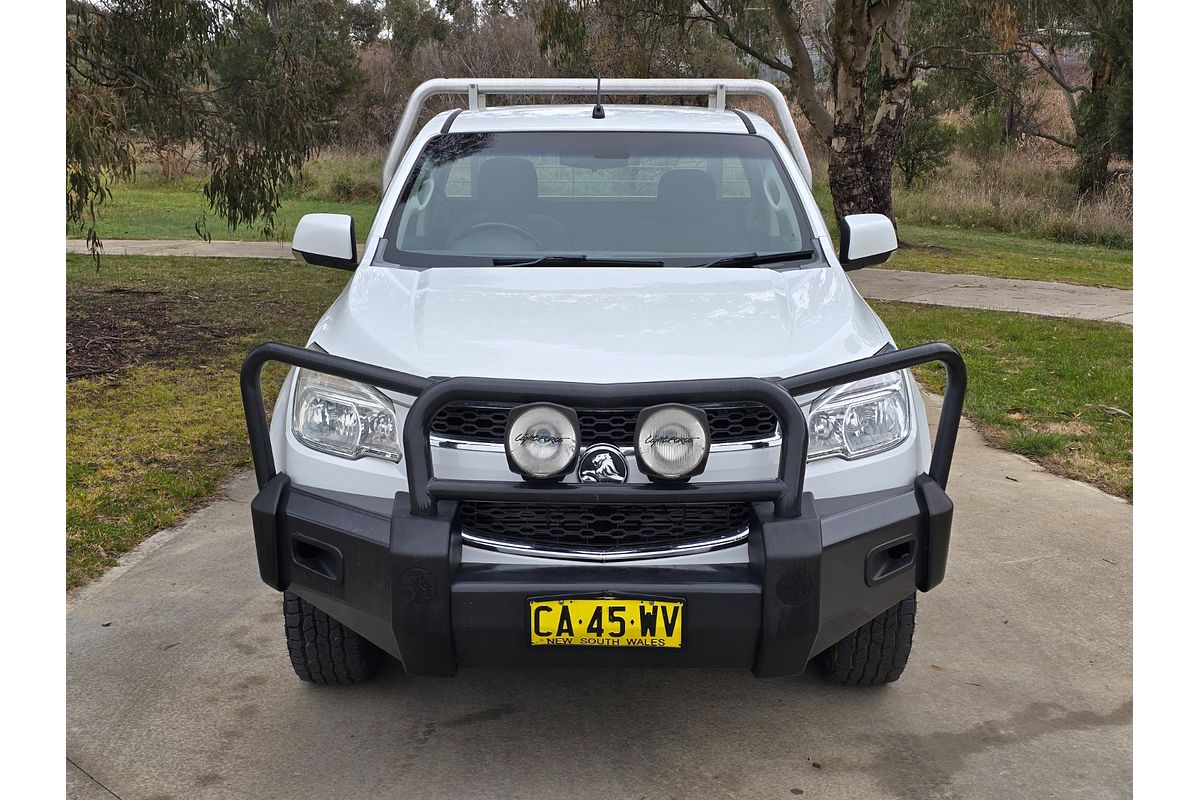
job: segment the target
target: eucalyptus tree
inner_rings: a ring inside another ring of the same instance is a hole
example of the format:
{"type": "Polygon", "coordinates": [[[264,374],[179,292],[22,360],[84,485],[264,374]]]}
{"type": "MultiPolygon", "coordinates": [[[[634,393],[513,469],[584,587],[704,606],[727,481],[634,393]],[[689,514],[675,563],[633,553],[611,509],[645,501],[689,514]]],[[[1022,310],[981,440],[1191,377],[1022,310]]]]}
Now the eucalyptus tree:
{"type": "MultiPolygon", "coordinates": [[[[134,176],[140,152],[172,144],[195,147],[208,173],[203,191],[212,209],[232,227],[256,222],[271,232],[284,189],[315,150],[329,140],[337,126],[337,105],[361,80],[345,10],[347,0],[69,0],[67,10],[67,224],[83,229],[96,252],[95,208],[110,196],[111,182],[134,176]]],[[[197,232],[208,235],[201,220],[197,232]]]]}
{"type": "Polygon", "coordinates": [[[544,44],[568,50],[577,49],[589,38],[583,21],[587,8],[597,7],[609,14],[631,18],[653,18],[683,30],[701,24],[736,48],[748,60],[785,78],[791,98],[830,150],[830,184],[837,215],[874,211],[892,216],[892,174],[909,106],[915,70],[914,52],[909,42],[913,8],[911,0],[621,0],[545,0],[540,27],[544,44]]]}
{"type": "Polygon", "coordinates": [[[1133,156],[1132,84],[1133,72],[1132,28],[1133,16],[1132,0],[962,0],[955,13],[943,14],[943,42],[929,50],[917,67],[938,69],[938,78],[948,89],[973,98],[1002,98],[1012,113],[1025,119],[1020,132],[1043,138],[1076,151],[1074,174],[1080,194],[1085,195],[1105,186],[1110,176],[1110,160],[1116,155],[1133,156]],[[1068,129],[1064,131],[1038,122],[1038,114],[1028,112],[1039,103],[1046,84],[1058,95],[1065,110],[1068,129]]]}

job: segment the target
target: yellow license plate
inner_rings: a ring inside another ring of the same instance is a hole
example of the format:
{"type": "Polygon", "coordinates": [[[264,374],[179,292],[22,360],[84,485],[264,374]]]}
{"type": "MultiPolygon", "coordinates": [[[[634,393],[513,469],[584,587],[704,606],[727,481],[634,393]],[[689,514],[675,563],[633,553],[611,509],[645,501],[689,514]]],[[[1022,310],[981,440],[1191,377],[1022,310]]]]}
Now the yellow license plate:
{"type": "Polygon", "coordinates": [[[679,648],[682,644],[683,601],[618,598],[564,598],[542,599],[529,599],[531,645],[618,647],[679,648]]]}

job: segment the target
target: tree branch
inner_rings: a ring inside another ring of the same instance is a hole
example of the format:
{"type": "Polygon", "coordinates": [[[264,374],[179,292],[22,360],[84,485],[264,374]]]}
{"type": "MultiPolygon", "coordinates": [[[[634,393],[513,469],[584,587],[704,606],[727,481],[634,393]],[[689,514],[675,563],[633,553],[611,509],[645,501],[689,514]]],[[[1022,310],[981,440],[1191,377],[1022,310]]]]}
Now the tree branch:
{"type": "Polygon", "coordinates": [[[1084,87],[1073,86],[1067,81],[1061,63],[1053,47],[1047,47],[1047,51],[1050,61],[1043,59],[1038,53],[1031,41],[1025,43],[1025,49],[1051,78],[1061,87],[1072,123],[1078,129],[1078,104],[1075,96],[1076,92],[1083,91],[1084,87]]]}
{"type": "Polygon", "coordinates": [[[1024,42],[1022,50],[1031,56],[1048,75],[1065,91],[1071,94],[1085,90],[1084,86],[1072,84],[1066,80],[1065,74],[1056,53],[1051,49],[1046,49],[1052,60],[1048,60],[1042,57],[1032,45],[1037,42],[1024,42]]]}
{"type": "Polygon", "coordinates": [[[765,65],[782,72],[791,77],[794,71],[793,67],[755,48],[748,42],[735,34],[725,17],[718,12],[705,0],[698,0],[697,4],[706,12],[702,17],[688,17],[692,19],[702,20],[710,22],[719,29],[720,35],[736,47],[765,65]]]}
{"type": "Polygon", "coordinates": [[[809,122],[824,139],[831,140],[834,134],[834,118],[817,97],[815,73],[811,58],[793,17],[789,0],[768,0],[768,5],[779,28],[781,37],[794,67],[788,73],[801,108],[809,122]]]}
{"type": "Polygon", "coordinates": [[[1073,150],[1076,149],[1076,144],[1064,140],[1052,134],[1042,132],[1040,131],[1032,130],[1027,132],[1033,136],[1051,141],[1062,146],[1073,150]]]}

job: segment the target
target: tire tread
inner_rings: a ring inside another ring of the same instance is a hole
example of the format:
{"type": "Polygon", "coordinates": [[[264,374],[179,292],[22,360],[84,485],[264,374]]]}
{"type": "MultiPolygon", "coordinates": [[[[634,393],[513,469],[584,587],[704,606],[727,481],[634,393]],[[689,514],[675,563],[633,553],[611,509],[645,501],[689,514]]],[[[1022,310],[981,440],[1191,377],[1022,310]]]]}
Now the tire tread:
{"type": "Polygon", "coordinates": [[[876,686],[896,681],[903,673],[910,654],[913,635],[915,630],[916,596],[914,592],[863,625],[818,655],[816,661],[819,670],[830,681],[843,685],[876,686]]]}
{"type": "Polygon", "coordinates": [[[370,680],[382,655],[378,648],[344,625],[292,592],[285,591],[283,597],[283,610],[285,635],[290,662],[297,676],[304,681],[325,685],[340,685],[360,683],[370,680]]]}

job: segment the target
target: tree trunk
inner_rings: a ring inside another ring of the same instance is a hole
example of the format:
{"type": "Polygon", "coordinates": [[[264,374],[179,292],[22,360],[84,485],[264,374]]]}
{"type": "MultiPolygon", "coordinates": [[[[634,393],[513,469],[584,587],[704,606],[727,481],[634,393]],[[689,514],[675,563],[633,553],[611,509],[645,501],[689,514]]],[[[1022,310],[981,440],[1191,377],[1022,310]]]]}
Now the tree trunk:
{"type": "Polygon", "coordinates": [[[902,0],[894,3],[840,3],[832,34],[835,57],[832,79],[834,130],[831,138],[830,185],[836,216],[861,213],[881,213],[895,221],[892,199],[892,172],[899,149],[911,93],[911,79],[907,41],[911,3],[902,0]],[[867,92],[871,54],[877,43],[880,49],[879,100],[872,119],[868,119],[867,92]]]}
{"type": "Polygon", "coordinates": [[[718,2],[695,0],[719,34],[754,59],[789,76],[793,98],[817,134],[824,138],[831,148],[830,181],[836,215],[871,212],[884,213],[894,220],[892,201],[892,171],[898,152],[912,86],[912,69],[908,40],[912,0],[833,0],[827,38],[824,34],[825,7],[819,2],[813,12],[808,4],[791,0],[765,0],[790,64],[738,34],[718,2]],[[809,23],[816,49],[829,61],[834,108],[831,114],[816,89],[816,72],[804,29],[805,14],[814,14],[809,23]],[[867,107],[871,60],[875,46],[879,48],[879,103],[872,113],[867,107]]]}
{"type": "Polygon", "coordinates": [[[1103,191],[1109,180],[1109,165],[1113,152],[1113,140],[1108,124],[1108,94],[1112,82],[1113,60],[1107,47],[1099,44],[1093,57],[1093,66],[1090,92],[1082,99],[1077,117],[1076,143],[1077,161],[1075,168],[1078,194],[1084,197],[1095,192],[1103,191]]]}
{"type": "Polygon", "coordinates": [[[835,212],[838,217],[861,213],[882,213],[895,220],[892,201],[892,168],[895,160],[882,160],[873,151],[862,148],[832,151],[830,163],[830,185],[835,212]]]}

